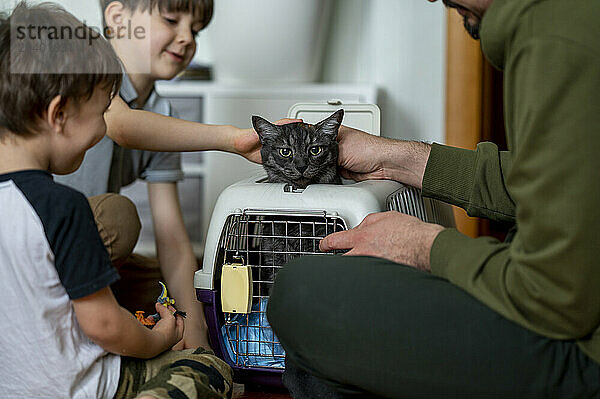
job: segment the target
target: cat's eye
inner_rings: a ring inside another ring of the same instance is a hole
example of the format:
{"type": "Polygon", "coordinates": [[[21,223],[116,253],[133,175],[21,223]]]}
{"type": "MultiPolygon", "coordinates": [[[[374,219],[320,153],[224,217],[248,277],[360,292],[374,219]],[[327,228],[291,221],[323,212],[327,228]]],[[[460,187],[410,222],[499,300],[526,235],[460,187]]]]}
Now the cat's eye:
{"type": "Polygon", "coordinates": [[[310,154],[314,156],[319,155],[322,151],[323,150],[322,146],[314,146],[310,148],[310,154]]]}
{"type": "Polygon", "coordinates": [[[286,158],[291,156],[292,155],[292,151],[290,149],[286,148],[281,148],[280,147],[279,152],[281,156],[286,158]]]}

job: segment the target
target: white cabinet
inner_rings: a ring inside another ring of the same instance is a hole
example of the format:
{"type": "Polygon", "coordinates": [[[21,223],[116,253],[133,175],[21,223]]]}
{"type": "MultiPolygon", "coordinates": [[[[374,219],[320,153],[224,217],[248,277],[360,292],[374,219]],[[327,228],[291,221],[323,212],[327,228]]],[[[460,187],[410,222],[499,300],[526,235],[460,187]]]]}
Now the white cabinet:
{"type": "MultiPolygon", "coordinates": [[[[371,85],[309,84],[304,85],[257,87],[243,86],[226,86],[214,83],[187,81],[161,82],[157,85],[157,90],[160,95],[171,100],[175,109],[182,118],[209,124],[228,124],[243,128],[251,127],[251,115],[259,115],[272,121],[286,117],[291,107],[297,103],[323,103],[333,99],[338,99],[345,103],[377,103],[377,89],[371,85]]],[[[185,180],[179,184],[179,192],[187,228],[197,256],[202,257],[204,239],[214,205],[220,192],[232,183],[253,175],[261,171],[261,166],[252,163],[237,155],[213,151],[201,153],[187,153],[182,156],[185,180]]],[[[143,226],[141,237],[136,250],[148,254],[154,254],[152,225],[147,200],[145,184],[138,182],[121,192],[132,198],[138,207],[143,226]]]]}

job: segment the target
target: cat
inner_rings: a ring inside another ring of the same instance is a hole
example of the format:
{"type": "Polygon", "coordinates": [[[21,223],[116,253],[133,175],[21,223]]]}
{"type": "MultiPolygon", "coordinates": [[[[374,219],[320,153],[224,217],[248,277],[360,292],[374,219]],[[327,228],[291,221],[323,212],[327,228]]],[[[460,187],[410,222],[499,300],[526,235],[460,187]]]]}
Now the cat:
{"type": "MultiPolygon", "coordinates": [[[[337,134],[344,115],[344,110],[340,109],[324,120],[314,125],[299,122],[282,125],[275,125],[258,116],[252,116],[253,127],[259,136],[262,145],[261,154],[264,168],[267,174],[267,183],[285,183],[296,189],[304,189],[311,184],[343,184],[337,170],[338,152],[337,134]]],[[[260,253],[260,268],[254,268],[253,280],[258,283],[259,296],[265,283],[270,288],[275,274],[284,264],[306,252],[318,252],[318,241],[332,231],[334,227],[326,226],[324,217],[294,217],[264,216],[257,225],[261,238],[258,244],[260,253]],[[268,236],[284,237],[288,238],[276,238],[268,236]]]]}
{"type": "Polygon", "coordinates": [[[341,184],[341,179],[337,171],[338,146],[336,137],[344,115],[344,110],[340,109],[324,120],[314,125],[299,122],[282,125],[275,125],[258,116],[252,116],[253,127],[259,136],[262,145],[261,154],[264,168],[268,176],[268,182],[290,184],[295,188],[304,189],[310,184],[320,183],[331,184],[341,184]]]}

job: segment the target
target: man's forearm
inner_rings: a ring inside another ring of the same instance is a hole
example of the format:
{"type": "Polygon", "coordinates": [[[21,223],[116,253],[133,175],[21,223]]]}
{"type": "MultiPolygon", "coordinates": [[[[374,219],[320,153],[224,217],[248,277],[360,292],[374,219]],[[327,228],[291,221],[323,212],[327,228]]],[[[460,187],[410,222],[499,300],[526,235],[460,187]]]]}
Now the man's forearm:
{"type": "Polygon", "coordinates": [[[499,151],[495,144],[487,142],[477,144],[477,150],[471,150],[436,144],[432,144],[422,189],[424,195],[465,209],[469,216],[480,217],[507,223],[514,223],[516,215],[516,206],[508,187],[506,181],[511,169],[512,162],[510,153],[499,151]]]}
{"type": "Polygon", "coordinates": [[[385,175],[389,179],[401,182],[417,188],[422,188],[423,177],[431,149],[431,145],[421,142],[386,139],[381,142],[381,160],[385,175]]]}

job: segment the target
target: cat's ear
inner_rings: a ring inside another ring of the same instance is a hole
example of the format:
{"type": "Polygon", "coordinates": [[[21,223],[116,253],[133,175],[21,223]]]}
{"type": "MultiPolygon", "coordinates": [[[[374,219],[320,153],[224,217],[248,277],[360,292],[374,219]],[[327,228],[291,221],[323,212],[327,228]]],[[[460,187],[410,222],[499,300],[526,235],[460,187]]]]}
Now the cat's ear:
{"type": "Polygon", "coordinates": [[[258,116],[252,116],[252,123],[254,130],[258,133],[261,143],[264,139],[274,135],[277,133],[277,126],[269,122],[263,118],[258,116]]]}
{"type": "Polygon", "coordinates": [[[341,125],[343,118],[344,114],[344,110],[340,109],[324,120],[320,122],[315,125],[316,129],[327,135],[333,136],[334,138],[337,137],[338,130],[341,125]]]}

